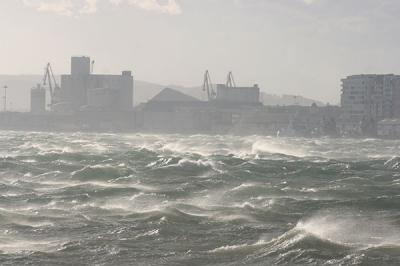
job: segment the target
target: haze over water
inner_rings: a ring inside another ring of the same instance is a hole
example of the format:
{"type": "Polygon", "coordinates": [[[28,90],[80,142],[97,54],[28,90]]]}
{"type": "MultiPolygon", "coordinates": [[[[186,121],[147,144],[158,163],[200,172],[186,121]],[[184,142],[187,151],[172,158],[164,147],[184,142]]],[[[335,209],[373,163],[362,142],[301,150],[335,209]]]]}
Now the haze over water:
{"type": "Polygon", "coordinates": [[[6,265],[257,265],[400,265],[400,172],[400,141],[341,139],[318,139],[220,136],[146,135],[138,134],[34,133],[4,132],[0,133],[0,230],[0,264],[6,265]]]}

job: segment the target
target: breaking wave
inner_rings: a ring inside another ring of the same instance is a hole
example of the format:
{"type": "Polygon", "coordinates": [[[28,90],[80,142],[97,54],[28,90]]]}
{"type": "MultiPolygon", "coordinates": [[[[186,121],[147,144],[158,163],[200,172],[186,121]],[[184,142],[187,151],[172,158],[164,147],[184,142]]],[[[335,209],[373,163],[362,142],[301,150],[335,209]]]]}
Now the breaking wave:
{"type": "Polygon", "coordinates": [[[240,137],[236,136],[113,134],[14,132],[2,132],[0,137],[0,264],[15,265],[28,264],[53,265],[63,260],[72,264],[105,265],[113,264],[130,265],[376,265],[398,265],[400,261],[400,230],[399,187],[400,141],[382,140],[279,138],[255,136],[240,137]]]}

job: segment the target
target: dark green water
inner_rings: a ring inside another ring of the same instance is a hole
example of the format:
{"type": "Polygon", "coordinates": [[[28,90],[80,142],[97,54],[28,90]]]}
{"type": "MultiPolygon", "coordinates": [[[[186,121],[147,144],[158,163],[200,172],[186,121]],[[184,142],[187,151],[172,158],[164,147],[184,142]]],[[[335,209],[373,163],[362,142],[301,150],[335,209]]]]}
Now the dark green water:
{"type": "Polygon", "coordinates": [[[337,139],[317,139],[217,136],[83,134],[0,132],[0,265],[400,265],[400,141],[337,139]]]}

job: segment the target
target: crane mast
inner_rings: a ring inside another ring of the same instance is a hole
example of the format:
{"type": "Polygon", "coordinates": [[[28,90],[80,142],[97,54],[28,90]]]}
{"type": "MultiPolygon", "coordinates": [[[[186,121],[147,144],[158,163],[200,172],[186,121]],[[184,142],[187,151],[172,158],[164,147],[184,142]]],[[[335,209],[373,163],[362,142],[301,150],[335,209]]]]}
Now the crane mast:
{"type": "Polygon", "coordinates": [[[207,97],[208,101],[214,100],[216,96],[216,94],[213,88],[212,81],[211,83],[211,78],[208,70],[207,70],[204,75],[203,92],[204,90],[207,94],[207,97]]]}
{"type": "Polygon", "coordinates": [[[235,88],[236,86],[236,85],[233,75],[232,70],[230,73],[229,71],[227,78],[226,87],[231,88],[235,88]]]}
{"type": "Polygon", "coordinates": [[[52,106],[57,103],[58,103],[59,99],[58,100],[60,88],[58,85],[56,80],[50,63],[49,63],[46,65],[45,72],[43,79],[43,86],[49,85],[50,101],[50,105],[52,106]]]}

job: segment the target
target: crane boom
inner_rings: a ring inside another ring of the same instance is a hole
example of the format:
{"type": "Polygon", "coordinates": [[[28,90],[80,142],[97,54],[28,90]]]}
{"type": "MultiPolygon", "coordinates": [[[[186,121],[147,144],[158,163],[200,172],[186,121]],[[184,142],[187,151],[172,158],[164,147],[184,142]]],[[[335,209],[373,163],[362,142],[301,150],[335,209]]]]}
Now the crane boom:
{"type": "Polygon", "coordinates": [[[232,88],[236,87],[236,85],[233,75],[232,71],[231,70],[228,74],[226,85],[227,87],[232,88]]]}
{"type": "Polygon", "coordinates": [[[204,90],[207,94],[208,101],[214,100],[216,96],[216,94],[213,88],[212,81],[211,83],[211,78],[208,70],[207,69],[204,75],[203,92],[204,90]]]}
{"type": "Polygon", "coordinates": [[[50,63],[49,62],[46,66],[43,81],[43,86],[46,86],[48,83],[50,95],[51,99],[50,100],[51,105],[53,105],[57,103],[58,101],[58,95],[60,88],[57,83],[55,76],[50,63]]]}

